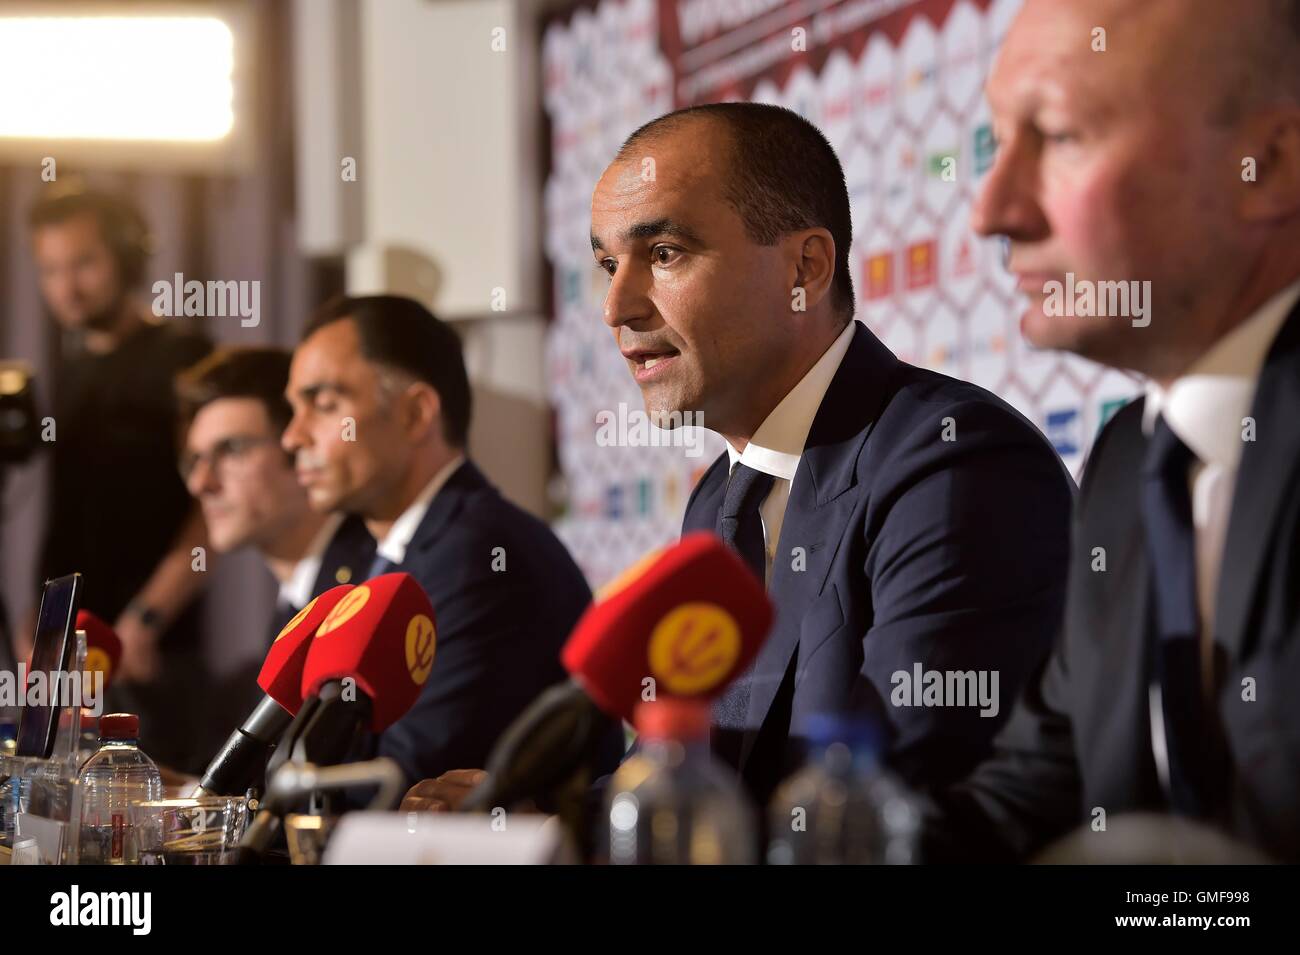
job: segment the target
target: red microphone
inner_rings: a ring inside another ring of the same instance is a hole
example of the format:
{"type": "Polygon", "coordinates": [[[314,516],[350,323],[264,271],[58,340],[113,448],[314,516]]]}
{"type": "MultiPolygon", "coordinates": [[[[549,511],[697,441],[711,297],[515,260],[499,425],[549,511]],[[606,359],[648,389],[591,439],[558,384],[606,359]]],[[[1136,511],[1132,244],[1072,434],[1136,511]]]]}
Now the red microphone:
{"type": "Polygon", "coordinates": [[[311,601],[282,628],[268,652],[257,679],[258,685],[266,695],[245,720],[233,733],[205,770],[199,785],[199,793],[213,795],[241,795],[261,777],[271,750],[302,707],[301,683],[304,666],[315,632],[338,603],[353,589],[353,585],[340,585],[322,593],[311,601]]]}
{"type": "Polygon", "coordinates": [[[282,628],[269,649],[257,679],[258,686],[292,715],[296,715],[303,701],[301,686],[305,663],[316,631],[345,596],[356,588],[346,583],[319,594],[305,606],[282,628]]]}
{"type": "MultiPolygon", "coordinates": [[[[98,718],[94,712],[94,690],[87,686],[84,680],[85,675],[101,674],[102,681],[100,693],[110,685],[122,652],[122,642],[113,629],[93,613],[83,609],[78,611],[74,628],[86,634],[86,655],[82,671],[83,704],[79,714],[79,727],[82,732],[97,730],[98,718]],[[90,705],[84,705],[87,695],[92,700],[90,705]]],[[[67,712],[60,713],[60,729],[68,725],[67,712]]]]}
{"type": "Polygon", "coordinates": [[[284,734],[265,770],[270,784],[265,802],[241,840],[241,852],[253,857],[263,854],[279,829],[279,817],[287,811],[297,790],[292,787],[278,789],[274,779],[288,761],[318,767],[344,762],[359,732],[366,727],[377,734],[399,719],[413,706],[432,669],[436,646],[434,612],[426,593],[409,573],[387,573],[358,585],[336,604],[316,630],[304,664],[301,683],[302,708],[284,734]]]}
{"type": "Polygon", "coordinates": [[[399,719],[412,707],[432,670],[436,646],[435,614],[426,593],[409,573],[389,573],[357,586],[336,604],[317,629],[302,670],[301,697],[325,698],[327,686],[353,680],[359,693],[356,697],[370,699],[369,730],[378,733],[399,719]]]}
{"type": "Polygon", "coordinates": [[[94,614],[84,609],[77,612],[75,629],[85,631],[87,650],[84,671],[91,673],[100,672],[103,676],[103,684],[105,688],[110,684],[122,653],[122,644],[120,639],[112,628],[94,614]]]}
{"type": "Polygon", "coordinates": [[[597,705],[606,713],[631,722],[634,710],[646,695],[714,699],[754,660],[771,624],[774,609],[762,585],[736,553],[709,532],[697,532],[683,537],[678,544],[644,558],[600,592],[598,601],[581,618],[562,651],[562,663],[597,705]]]}
{"type": "Polygon", "coordinates": [[[745,563],[712,534],[700,531],[640,561],[605,588],[579,621],[560,656],[572,679],[547,690],[514,721],[496,744],[486,766],[489,776],[461,805],[468,810],[505,806],[526,798],[545,798],[591,766],[616,719],[629,719],[641,700],[671,697],[707,700],[717,696],[754,660],[771,624],[774,609],[763,587],[745,563]]]}

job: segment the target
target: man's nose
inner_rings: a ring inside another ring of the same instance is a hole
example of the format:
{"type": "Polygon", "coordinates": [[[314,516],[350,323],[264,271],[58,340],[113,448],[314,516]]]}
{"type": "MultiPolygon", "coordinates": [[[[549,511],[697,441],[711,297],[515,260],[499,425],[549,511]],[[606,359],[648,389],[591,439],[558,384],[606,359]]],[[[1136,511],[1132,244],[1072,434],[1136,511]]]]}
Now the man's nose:
{"type": "Polygon", "coordinates": [[[648,269],[640,269],[630,266],[619,267],[612,278],[603,306],[603,321],[612,329],[650,317],[654,312],[654,306],[649,296],[650,278],[648,269]]]}
{"type": "Polygon", "coordinates": [[[294,415],[285,429],[280,440],[281,446],[285,451],[291,455],[295,454],[303,445],[299,435],[300,424],[298,415],[294,415]]]}
{"type": "Polygon", "coordinates": [[[192,466],[189,474],[186,479],[186,485],[191,496],[198,498],[205,493],[209,493],[219,490],[220,483],[216,473],[216,466],[210,457],[204,456],[198,458],[192,466]]]}
{"type": "Polygon", "coordinates": [[[1034,241],[1045,237],[1051,231],[1038,199],[1040,172],[1037,155],[1020,135],[1014,135],[999,145],[994,162],[972,205],[970,224],[973,231],[982,236],[1003,235],[1013,240],[1034,241]]]}

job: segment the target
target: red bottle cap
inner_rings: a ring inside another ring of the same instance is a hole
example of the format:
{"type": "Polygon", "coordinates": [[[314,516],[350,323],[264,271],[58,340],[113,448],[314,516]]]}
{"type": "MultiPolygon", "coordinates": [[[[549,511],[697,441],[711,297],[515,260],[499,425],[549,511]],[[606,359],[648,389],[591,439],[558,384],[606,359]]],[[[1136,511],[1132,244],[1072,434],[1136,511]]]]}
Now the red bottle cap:
{"type": "Polygon", "coordinates": [[[708,737],[711,724],[711,711],[709,703],[703,700],[666,697],[660,700],[639,703],[634,714],[634,723],[640,735],[653,739],[693,740],[708,737]]]}
{"type": "Polygon", "coordinates": [[[137,714],[121,713],[103,715],[99,722],[99,737],[104,740],[134,740],[139,738],[139,718],[137,714]]]}

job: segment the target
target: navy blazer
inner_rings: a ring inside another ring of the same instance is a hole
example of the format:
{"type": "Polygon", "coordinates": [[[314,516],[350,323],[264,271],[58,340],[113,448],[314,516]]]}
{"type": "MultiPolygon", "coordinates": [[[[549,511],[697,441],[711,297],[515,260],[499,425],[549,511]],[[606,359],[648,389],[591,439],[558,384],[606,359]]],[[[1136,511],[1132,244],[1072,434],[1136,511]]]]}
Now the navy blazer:
{"type": "MultiPolygon", "coordinates": [[[[909,365],[898,359],[860,323],[815,417],[792,485],[768,586],[778,614],[754,665],[746,725],[737,731],[715,731],[715,749],[738,768],[754,796],[765,803],[778,781],[796,768],[803,755],[798,732],[811,714],[867,712],[884,724],[888,759],[913,785],[958,779],[988,753],[995,730],[1004,723],[1018,690],[1049,649],[1063,611],[1073,482],[1045,438],[1011,406],[975,385],[909,365]],[[912,674],[918,662],[926,671],[998,671],[999,709],[994,716],[980,716],[979,707],[894,706],[895,672],[912,674]]],[[[689,499],[682,531],[715,530],[729,469],[725,452],[704,475],[689,499]]]]}
{"type": "Polygon", "coordinates": [[[558,653],[592,597],[578,565],[546,524],[504,499],[471,461],[462,463],[436,494],[396,570],[410,572],[425,590],[435,611],[436,645],[433,669],[412,709],[367,746],[370,755],[389,756],[401,766],[410,784],[458,768],[483,767],[498,736],[542,690],[567,678],[558,653]]]}
{"type": "MultiPolygon", "coordinates": [[[[311,592],[313,598],[336,586],[349,583],[356,584],[362,581],[374,558],[376,543],[366,527],[363,519],[355,515],[346,515],[327,544],[311,592]]],[[[296,615],[297,609],[276,607],[269,624],[268,647],[286,624],[296,615]]]]}
{"type": "MultiPolygon", "coordinates": [[[[1110,817],[1127,812],[1169,812],[1154,759],[1148,692],[1152,677],[1147,658],[1148,564],[1141,513],[1141,471],[1147,440],[1142,428],[1144,400],[1138,399],[1117,413],[1101,434],[1090,456],[1080,490],[1064,629],[1052,656],[1041,666],[997,742],[995,755],[963,782],[938,795],[926,827],[931,859],[1022,860],[1077,826],[1093,822],[1098,807],[1110,817]],[[1105,552],[1105,570],[1099,570],[1096,547],[1105,552]]],[[[1300,863],[1300,708],[1294,694],[1300,679],[1300,430],[1300,305],[1287,318],[1262,368],[1251,410],[1257,439],[1245,441],[1235,484],[1212,622],[1215,666],[1214,705],[1230,758],[1230,786],[1218,826],[1276,859],[1300,863]]]]}

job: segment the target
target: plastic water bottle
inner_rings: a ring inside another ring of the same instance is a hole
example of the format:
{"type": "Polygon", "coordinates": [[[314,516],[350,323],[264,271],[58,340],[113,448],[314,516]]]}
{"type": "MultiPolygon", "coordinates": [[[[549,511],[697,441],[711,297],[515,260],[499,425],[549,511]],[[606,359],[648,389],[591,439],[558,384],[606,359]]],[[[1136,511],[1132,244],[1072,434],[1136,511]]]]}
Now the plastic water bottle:
{"type": "Polygon", "coordinates": [[[733,771],[715,760],[709,750],[710,710],[708,703],[689,700],[665,699],[638,705],[634,721],[639,733],[639,751],[624,762],[613,776],[606,801],[607,857],[610,864],[752,864],[757,854],[757,839],[752,808],[733,771]]]}
{"type": "Polygon", "coordinates": [[[163,790],[160,773],[153,761],[138,748],[139,718],[133,714],[109,714],[101,717],[99,725],[100,745],[98,750],[83,766],[78,778],[77,795],[79,818],[78,860],[80,864],[135,864],[139,859],[132,818],[132,805],[162,798],[163,790]]]}
{"type": "Polygon", "coordinates": [[[809,746],[809,763],[778,787],[771,802],[768,859],[769,864],[912,864],[918,862],[919,811],[906,788],[880,765],[880,735],[874,725],[846,717],[828,716],[810,718],[803,727],[809,746]]]}

